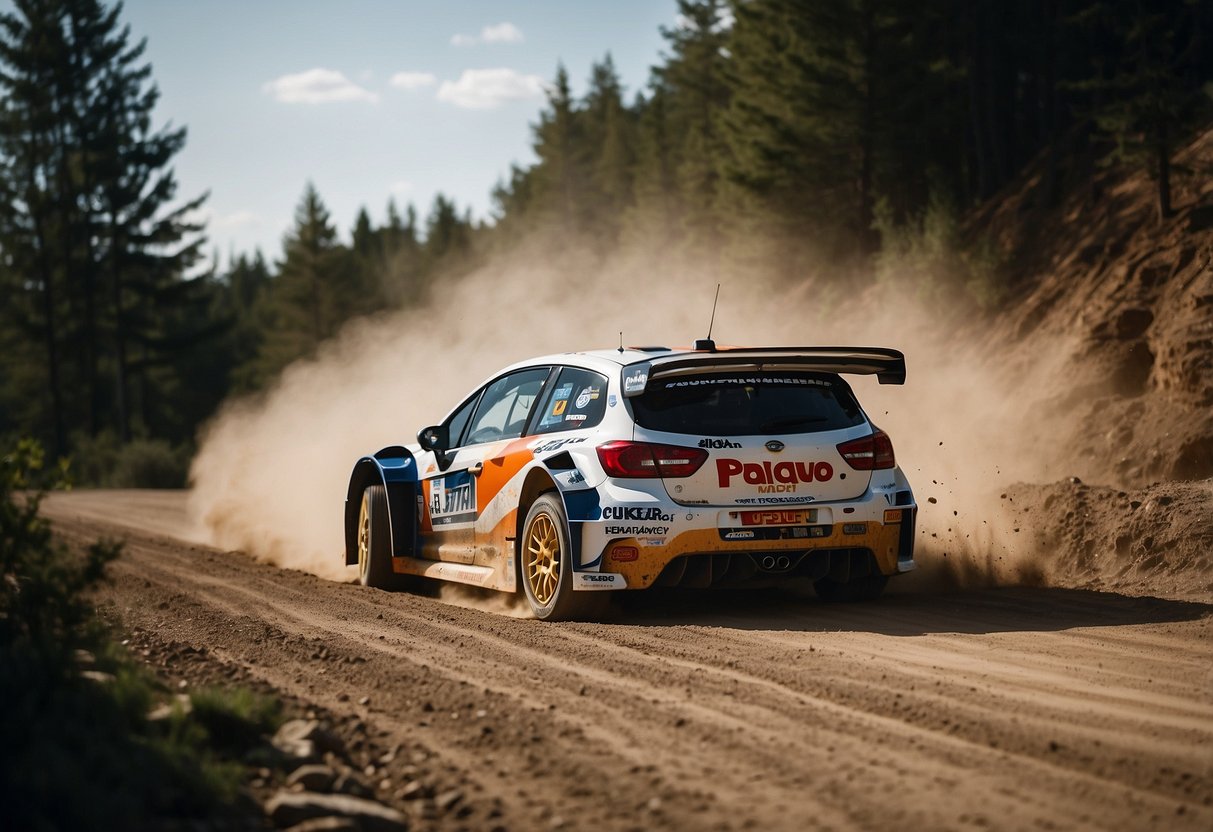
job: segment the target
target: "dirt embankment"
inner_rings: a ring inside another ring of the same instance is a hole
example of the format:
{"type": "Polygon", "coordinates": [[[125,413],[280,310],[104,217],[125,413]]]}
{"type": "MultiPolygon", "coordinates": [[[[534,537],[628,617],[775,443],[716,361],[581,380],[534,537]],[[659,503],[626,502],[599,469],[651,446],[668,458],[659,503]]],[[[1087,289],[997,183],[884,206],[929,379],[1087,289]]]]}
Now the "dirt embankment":
{"type": "MultiPolygon", "coordinates": [[[[1059,385],[1041,403],[1041,424],[1056,441],[1056,449],[1085,480],[1123,487],[1139,487],[1161,480],[1197,480],[1213,477],[1213,177],[1213,129],[1199,135],[1175,156],[1174,216],[1159,224],[1155,214],[1155,185],[1146,174],[1076,168],[1070,172],[1071,186],[1060,206],[1044,206],[1044,173],[1029,176],[975,219],[973,232],[993,236],[1019,278],[1011,289],[1018,298],[988,332],[991,351],[1003,351],[1024,370],[1024,395],[1033,395],[1032,368],[1039,365],[1041,346],[1067,344],[1057,363],[1059,385]]],[[[1054,379],[1038,379],[1047,390],[1054,379]]]]}

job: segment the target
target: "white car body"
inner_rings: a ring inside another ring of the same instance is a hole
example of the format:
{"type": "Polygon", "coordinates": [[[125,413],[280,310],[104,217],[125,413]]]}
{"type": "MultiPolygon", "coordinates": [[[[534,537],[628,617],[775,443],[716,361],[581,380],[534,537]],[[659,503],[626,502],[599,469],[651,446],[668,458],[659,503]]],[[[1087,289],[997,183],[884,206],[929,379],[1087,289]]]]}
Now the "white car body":
{"type": "Polygon", "coordinates": [[[374,584],[367,488],[384,486],[391,549],[380,532],[380,576],[415,575],[513,592],[522,586],[533,606],[547,594],[540,584],[528,584],[538,569],[559,605],[576,606],[569,593],[646,588],[655,585],[705,586],[768,583],[792,576],[809,577],[825,595],[875,597],[888,577],[912,569],[916,506],[909,483],[894,462],[891,443],[865,416],[840,373],[877,374],[882,383],[904,383],[904,357],[890,349],[834,347],[718,349],[708,342],[693,350],[639,348],[550,355],[515,364],[492,376],[436,426],[418,433],[424,444],[389,448],[359,461],[351,478],[346,507],[347,562],[364,562],[363,581],[374,584]],[[537,500],[544,495],[548,523],[538,537],[524,526],[537,500]],[[564,560],[531,564],[546,540],[564,560]],[[772,408],[791,407],[805,413],[782,413],[772,408]]]}

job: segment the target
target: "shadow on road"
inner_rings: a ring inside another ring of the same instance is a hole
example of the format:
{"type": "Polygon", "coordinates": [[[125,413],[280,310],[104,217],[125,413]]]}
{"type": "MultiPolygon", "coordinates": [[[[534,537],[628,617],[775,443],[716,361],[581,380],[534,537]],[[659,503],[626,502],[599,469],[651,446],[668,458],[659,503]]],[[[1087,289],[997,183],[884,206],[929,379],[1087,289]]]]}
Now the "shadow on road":
{"type": "Polygon", "coordinates": [[[873,602],[853,604],[827,604],[797,590],[729,591],[666,591],[619,594],[612,623],[633,626],[698,626],[756,630],[819,632],[868,632],[894,636],[911,636],[936,633],[1050,632],[1077,628],[1119,626],[1190,621],[1213,615],[1213,604],[1083,590],[1034,587],[1010,587],[961,591],[943,594],[892,594],[873,602]]]}

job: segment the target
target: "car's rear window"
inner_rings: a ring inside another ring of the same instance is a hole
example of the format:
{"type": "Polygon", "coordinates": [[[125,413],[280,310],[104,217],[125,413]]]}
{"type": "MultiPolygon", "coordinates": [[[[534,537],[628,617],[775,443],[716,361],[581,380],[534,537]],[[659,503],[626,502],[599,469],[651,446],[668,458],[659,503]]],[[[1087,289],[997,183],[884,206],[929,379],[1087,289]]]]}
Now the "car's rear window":
{"type": "Polygon", "coordinates": [[[796,434],[835,430],[863,424],[864,417],[848,386],[838,377],[830,374],[783,372],[755,373],[723,373],[652,379],[645,393],[631,400],[635,422],[646,429],[665,432],[727,436],[796,434]]]}

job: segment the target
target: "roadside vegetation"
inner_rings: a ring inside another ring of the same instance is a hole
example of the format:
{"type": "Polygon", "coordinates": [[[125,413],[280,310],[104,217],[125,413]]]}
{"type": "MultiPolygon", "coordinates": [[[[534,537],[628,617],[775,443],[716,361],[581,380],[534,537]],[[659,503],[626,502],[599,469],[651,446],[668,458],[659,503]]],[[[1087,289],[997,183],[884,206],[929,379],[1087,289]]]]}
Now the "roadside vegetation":
{"type": "Polygon", "coordinates": [[[35,442],[21,442],[0,461],[0,703],[0,796],[8,829],[146,828],[151,822],[168,818],[210,817],[249,810],[240,803],[245,755],[255,754],[280,721],[278,703],[245,690],[203,690],[186,697],[173,695],[123,649],[96,617],[88,593],[104,579],[106,565],[121,555],[118,544],[100,541],[77,553],[54,540],[48,522],[38,515],[43,485],[55,485],[63,470],[45,471],[43,451],[35,442]]]}

